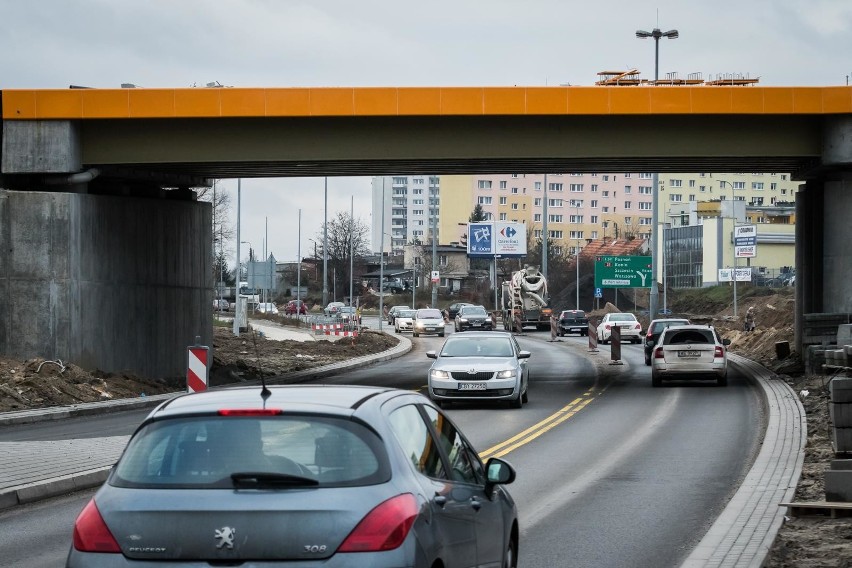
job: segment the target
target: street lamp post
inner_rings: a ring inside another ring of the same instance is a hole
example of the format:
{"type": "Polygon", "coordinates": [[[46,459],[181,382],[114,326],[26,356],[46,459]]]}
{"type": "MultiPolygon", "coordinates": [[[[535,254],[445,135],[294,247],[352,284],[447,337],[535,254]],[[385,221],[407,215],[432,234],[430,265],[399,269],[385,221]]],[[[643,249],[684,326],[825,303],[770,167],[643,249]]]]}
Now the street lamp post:
{"type": "MultiPolygon", "coordinates": [[[[733,315],[735,319],[738,313],[737,304],[737,264],[736,247],[733,243],[733,253],[734,251],[732,276],[733,284],[733,315]]],[[[736,229],[737,220],[736,218],[735,201],[734,188],[731,183],[720,179],[720,186],[723,187],[726,183],[731,189],[732,194],[731,205],[731,213],[733,220],[732,239],[732,243],[734,242],[733,233],[736,229]]],[[[720,195],[720,216],[722,216],[722,210],[723,202],[720,195]]]]}
{"type": "Polygon", "coordinates": [[[323,235],[323,287],[322,291],[323,299],[323,307],[328,306],[328,284],[327,280],[328,268],[327,239],[327,219],[328,207],[327,176],[324,179],[324,212],[323,235]]]}
{"type": "Polygon", "coordinates": [[[577,245],[575,257],[576,271],[576,282],[575,286],[576,290],[576,310],[579,311],[579,272],[580,250],[580,242],[581,242],[579,225],[580,227],[580,211],[579,202],[576,205],[576,219],[578,227],[576,235],[577,237],[577,245]]]}
{"type": "MultiPolygon", "coordinates": [[[[658,223],[658,174],[656,171],[653,175],[652,204],[652,231],[651,235],[652,261],[652,278],[650,300],[650,314],[652,319],[656,316],[658,303],[659,287],[657,280],[658,276],[658,234],[659,230],[658,223]]],[[[640,30],[636,30],[636,37],[642,39],[653,38],[655,42],[655,76],[654,74],[655,85],[658,80],[659,66],[659,38],[664,37],[671,39],[675,39],[679,37],[678,30],[671,30],[663,32],[658,28],[654,28],[651,32],[640,30]]]]}

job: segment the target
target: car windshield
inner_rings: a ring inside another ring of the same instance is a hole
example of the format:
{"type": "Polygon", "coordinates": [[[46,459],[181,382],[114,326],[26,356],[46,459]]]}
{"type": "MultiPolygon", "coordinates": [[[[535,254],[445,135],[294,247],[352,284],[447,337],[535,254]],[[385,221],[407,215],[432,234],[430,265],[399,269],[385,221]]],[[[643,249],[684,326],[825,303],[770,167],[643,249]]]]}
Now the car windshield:
{"type": "Polygon", "coordinates": [[[436,309],[421,309],[416,312],[416,317],[419,319],[437,319],[442,318],[440,311],[436,309]]]}
{"type": "Polygon", "coordinates": [[[693,343],[715,344],[712,329],[693,329],[670,331],[666,332],[663,343],[664,345],[693,343]]]}
{"type": "Polygon", "coordinates": [[[636,321],[636,317],[632,314],[627,313],[623,314],[610,314],[609,321],[636,321]]]}
{"type": "Polygon", "coordinates": [[[478,306],[472,306],[470,307],[463,307],[460,312],[461,315],[464,316],[476,315],[485,316],[487,315],[486,311],[484,307],[478,306]]]}
{"type": "Polygon", "coordinates": [[[455,339],[448,339],[442,349],[441,356],[448,357],[510,357],[514,355],[511,343],[509,338],[495,337],[466,337],[455,339]]]}
{"type": "Polygon", "coordinates": [[[236,481],[249,473],[266,475],[254,476],[258,485],[264,482],[277,486],[358,486],[385,482],[390,476],[387,454],[381,441],[371,430],[353,421],[319,416],[234,417],[215,416],[170,419],[149,423],[132,438],[114,471],[109,484],[124,487],[213,488],[233,487],[236,481]]]}
{"type": "Polygon", "coordinates": [[[415,310],[401,310],[397,313],[397,317],[404,318],[410,318],[414,317],[415,313],[416,313],[415,310]]]}

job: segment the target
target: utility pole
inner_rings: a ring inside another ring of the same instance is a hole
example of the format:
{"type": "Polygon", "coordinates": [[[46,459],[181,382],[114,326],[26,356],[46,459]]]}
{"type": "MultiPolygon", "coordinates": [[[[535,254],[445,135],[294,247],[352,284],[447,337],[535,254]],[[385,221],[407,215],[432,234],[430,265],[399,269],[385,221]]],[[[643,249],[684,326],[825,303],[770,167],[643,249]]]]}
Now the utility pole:
{"type": "MultiPolygon", "coordinates": [[[[433,195],[431,184],[433,176],[429,175],[428,180],[430,195],[430,208],[432,215],[432,271],[438,270],[437,253],[437,207],[438,203],[437,192],[437,186],[433,195]]],[[[438,290],[439,282],[432,282],[432,299],[431,308],[437,308],[438,298],[438,290]]]]}
{"type": "Polygon", "coordinates": [[[327,176],[324,179],[324,214],[323,237],[323,288],[322,292],[323,296],[323,309],[328,305],[328,284],[327,280],[328,266],[327,235],[328,194],[327,189],[327,176]]]}

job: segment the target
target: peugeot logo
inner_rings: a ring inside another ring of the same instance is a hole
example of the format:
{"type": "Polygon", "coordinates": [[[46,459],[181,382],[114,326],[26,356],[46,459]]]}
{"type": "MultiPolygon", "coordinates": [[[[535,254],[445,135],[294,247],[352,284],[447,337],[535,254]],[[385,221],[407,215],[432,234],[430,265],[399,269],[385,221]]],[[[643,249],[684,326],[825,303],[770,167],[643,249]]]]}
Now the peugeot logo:
{"type": "Polygon", "coordinates": [[[220,529],[215,530],[214,537],[219,540],[215,548],[222,548],[233,549],[235,533],[235,529],[227,526],[220,529]]]}

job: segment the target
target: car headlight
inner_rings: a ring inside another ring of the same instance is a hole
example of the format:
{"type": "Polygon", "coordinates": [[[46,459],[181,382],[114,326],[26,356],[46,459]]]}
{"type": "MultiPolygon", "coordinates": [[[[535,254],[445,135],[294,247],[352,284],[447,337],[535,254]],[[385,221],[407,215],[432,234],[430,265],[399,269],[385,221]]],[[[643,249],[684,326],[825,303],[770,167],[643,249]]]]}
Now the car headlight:
{"type": "Polygon", "coordinates": [[[517,373],[516,370],[512,369],[513,370],[504,370],[497,373],[497,377],[496,378],[502,379],[511,378],[515,378],[517,373]]]}
{"type": "Polygon", "coordinates": [[[466,318],[459,318],[460,320],[460,322],[466,322],[464,323],[468,322],[468,319],[466,318]]]}
{"type": "Polygon", "coordinates": [[[436,379],[449,379],[449,374],[447,371],[441,370],[432,370],[431,372],[431,376],[436,379]]]}

